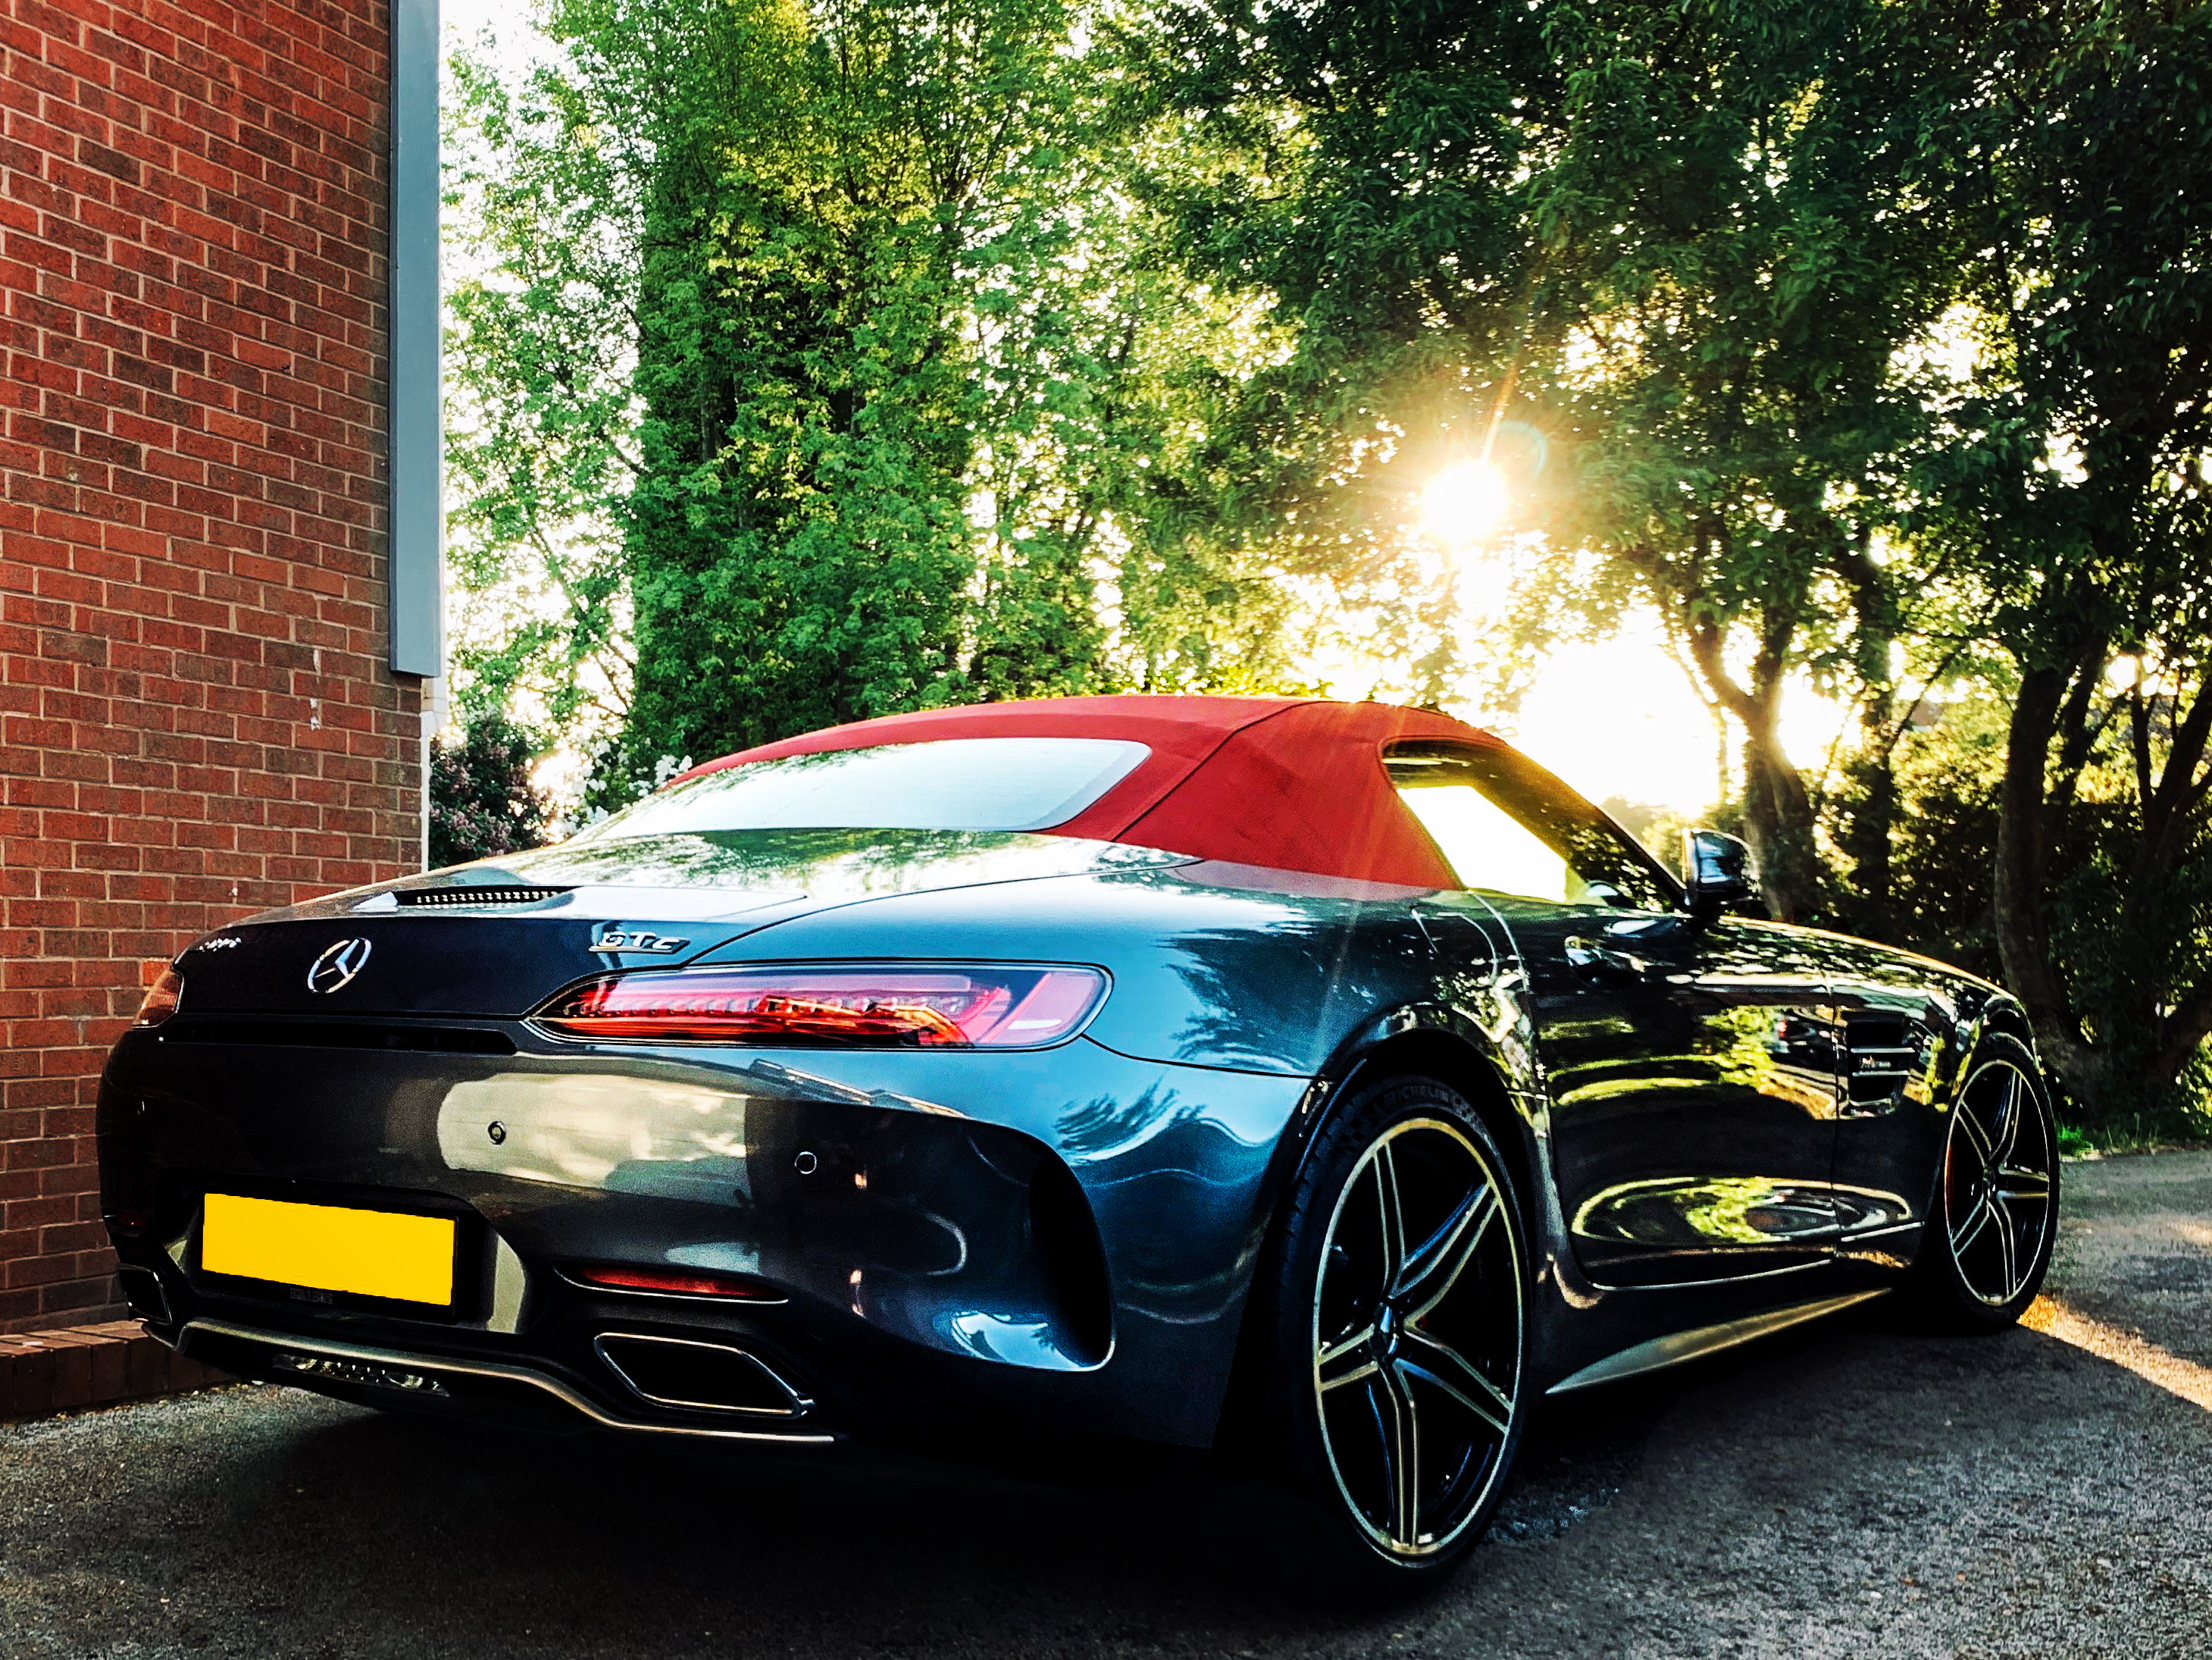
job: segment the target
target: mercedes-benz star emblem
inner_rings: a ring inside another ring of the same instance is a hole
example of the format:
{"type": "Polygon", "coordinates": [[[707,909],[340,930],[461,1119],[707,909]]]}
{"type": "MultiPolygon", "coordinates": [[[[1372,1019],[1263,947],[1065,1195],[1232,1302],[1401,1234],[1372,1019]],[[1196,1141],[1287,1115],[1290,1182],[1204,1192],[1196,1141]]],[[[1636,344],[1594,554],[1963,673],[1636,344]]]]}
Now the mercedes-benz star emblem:
{"type": "Polygon", "coordinates": [[[371,941],[363,938],[352,938],[333,944],[318,958],[308,971],[307,984],[311,993],[329,994],[343,988],[356,976],[371,956],[371,941]]]}

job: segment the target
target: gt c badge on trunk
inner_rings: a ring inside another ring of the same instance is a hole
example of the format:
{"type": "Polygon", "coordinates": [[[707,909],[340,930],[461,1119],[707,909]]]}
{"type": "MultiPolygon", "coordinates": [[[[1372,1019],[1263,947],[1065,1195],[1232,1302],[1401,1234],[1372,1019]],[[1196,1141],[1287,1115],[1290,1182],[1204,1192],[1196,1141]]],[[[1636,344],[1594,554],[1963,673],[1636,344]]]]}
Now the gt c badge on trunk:
{"type": "Polygon", "coordinates": [[[371,952],[371,942],[364,938],[352,938],[334,943],[318,958],[309,970],[307,982],[311,993],[332,994],[351,982],[368,960],[371,952]]]}
{"type": "Polygon", "coordinates": [[[664,936],[647,931],[626,931],[617,927],[603,930],[591,949],[599,953],[642,953],[664,955],[679,952],[690,944],[689,939],[664,936]]]}

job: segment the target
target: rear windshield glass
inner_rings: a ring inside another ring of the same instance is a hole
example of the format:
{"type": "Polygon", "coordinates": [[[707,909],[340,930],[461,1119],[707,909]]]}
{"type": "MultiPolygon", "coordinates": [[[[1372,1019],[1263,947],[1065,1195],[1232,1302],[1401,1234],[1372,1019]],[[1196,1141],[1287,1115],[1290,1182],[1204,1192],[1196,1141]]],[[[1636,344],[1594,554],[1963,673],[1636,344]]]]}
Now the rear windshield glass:
{"type": "Polygon", "coordinates": [[[1133,741],[1066,738],[1005,737],[940,740],[794,756],[728,768],[666,788],[586,831],[591,838],[787,828],[866,828],[1024,831],[1060,825],[1095,802],[1148,757],[1149,746],[1133,741]]]}

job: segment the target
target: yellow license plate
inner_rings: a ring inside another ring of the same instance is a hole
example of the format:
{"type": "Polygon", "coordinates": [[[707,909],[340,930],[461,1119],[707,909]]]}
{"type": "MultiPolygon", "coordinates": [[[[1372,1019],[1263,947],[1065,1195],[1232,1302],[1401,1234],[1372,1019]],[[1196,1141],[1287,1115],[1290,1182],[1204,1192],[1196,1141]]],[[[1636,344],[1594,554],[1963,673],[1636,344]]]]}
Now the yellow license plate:
{"type": "Polygon", "coordinates": [[[200,1257],[204,1271],[300,1286],[439,1305],[453,1301],[456,1228],[453,1219],[264,1200],[212,1193],[206,1195],[200,1257]]]}

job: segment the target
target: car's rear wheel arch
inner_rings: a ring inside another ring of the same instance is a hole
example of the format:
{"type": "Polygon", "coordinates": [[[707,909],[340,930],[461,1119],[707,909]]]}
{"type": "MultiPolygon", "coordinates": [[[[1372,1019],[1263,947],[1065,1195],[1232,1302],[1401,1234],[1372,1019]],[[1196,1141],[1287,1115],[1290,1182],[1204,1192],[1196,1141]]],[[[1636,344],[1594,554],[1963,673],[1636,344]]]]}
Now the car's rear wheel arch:
{"type": "MultiPolygon", "coordinates": [[[[1306,1158],[1335,1114],[1377,1084],[1394,1078],[1429,1079],[1456,1092],[1473,1107],[1495,1140],[1525,1218],[1537,1217],[1536,1160],[1531,1128],[1516,1110],[1498,1064],[1473,1043],[1447,1030],[1427,1026],[1395,1035],[1339,1056],[1316,1080],[1310,1101],[1317,1103],[1299,1123],[1276,1169],[1255,1244],[1261,1258],[1281,1228],[1306,1158]]],[[[1255,1298],[1249,1296],[1241,1318],[1237,1365],[1224,1408],[1218,1444],[1234,1454],[1247,1450],[1258,1378],[1255,1376],[1255,1298]]],[[[1534,1256],[1538,1249],[1531,1232],[1522,1247],[1534,1256]]]]}
{"type": "Polygon", "coordinates": [[[1415,1076],[1431,1079],[1456,1091],[1474,1107],[1496,1140],[1525,1213],[1533,1215],[1536,1196],[1534,1151],[1531,1129],[1518,1110],[1497,1064],[1475,1046],[1449,1031],[1429,1029],[1401,1033],[1381,1043],[1360,1055],[1355,1067],[1330,1092],[1328,1104],[1307,1134],[1309,1146],[1332,1109],[1351,1094],[1352,1086],[1388,1076],[1415,1076]]]}

